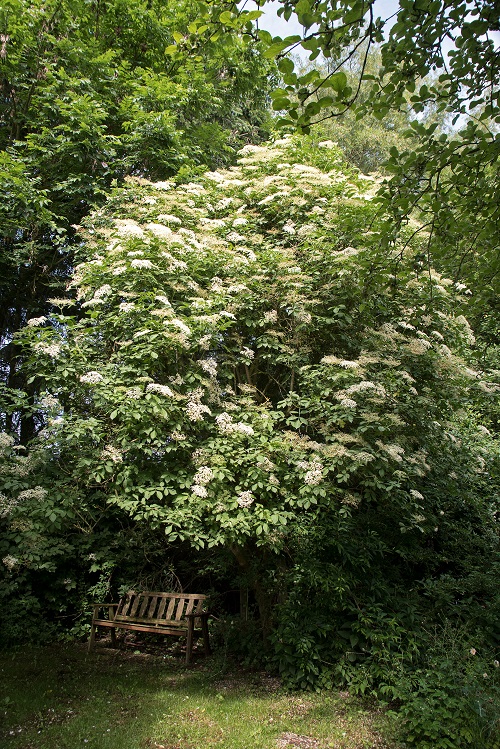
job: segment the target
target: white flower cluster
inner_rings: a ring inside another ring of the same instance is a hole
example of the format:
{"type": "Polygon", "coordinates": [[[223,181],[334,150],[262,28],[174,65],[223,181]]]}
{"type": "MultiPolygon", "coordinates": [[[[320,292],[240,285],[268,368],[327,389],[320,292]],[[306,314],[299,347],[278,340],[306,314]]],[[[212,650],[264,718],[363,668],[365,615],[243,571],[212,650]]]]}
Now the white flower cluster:
{"type": "Polygon", "coordinates": [[[148,223],[146,226],[147,229],[157,237],[161,239],[168,239],[172,237],[173,232],[170,228],[159,223],[148,223]]]}
{"type": "Polygon", "coordinates": [[[205,498],[209,495],[205,486],[195,484],[191,486],[191,492],[197,496],[201,498],[205,498]]]}
{"type": "Polygon", "coordinates": [[[424,500],[424,496],[418,491],[414,489],[410,489],[409,492],[412,498],[419,500],[424,500]]]}
{"type": "Polygon", "coordinates": [[[242,422],[234,423],[231,416],[227,412],[223,412],[217,416],[215,420],[218,431],[223,434],[228,434],[238,432],[249,436],[254,434],[254,431],[252,427],[242,422]]]}
{"type": "Polygon", "coordinates": [[[432,346],[430,342],[424,339],[418,338],[420,339],[412,339],[407,345],[408,350],[415,355],[422,355],[426,353],[432,346]]]}
{"type": "Polygon", "coordinates": [[[88,384],[96,384],[100,382],[104,379],[100,373],[96,371],[90,371],[85,374],[81,375],[79,379],[81,383],[88,384]]]}
{"type": "Polygon", "coordinates": [[[344,408],[354,409],[357,408],[357,404],[355,400],[345,397],[341,397],[339,400],[339,404],[344,408]]]}
{"type": "Polygon", "coordinates": [[[237,501],[238,505],[243,508],[246,508],[252,505],[254,501],[254,497],[251,491],[243,491],[238,494],[237,501]]]}
{"type": "Polygon", "coordinates": [[[60,408],[60,403],[57,398],[50,395],[47,395],[41,399],[40,404],[41,407],[47,409],[52,410],[60,408]]]}
{"type": "Polygon", "coordinates": [[[112,292],[112,288],[109,284],[105,284],[96,290],[94,294],[94,298],[97,299],[105,298],[111,294],[112,292]]]}
{"type": "Polygon", "coordinates": [[[13,569],[18,565],[19,561],[18,559],[11,555],[7,555],[2,559],[2,563],[6,566],[8,570],[12,570],[13,569]]]}
{"type": "Polygon", "coordinates": [[[17,504],[17,500],[12,499],[7,497],[2,493],[0,493],[0,517],[7,517],[11,513],[13,509],[17,504]]]}
{"type": "Polygon", "coordinates": [[[40,486],[35,486],[35,487],[21,491],[18,495],[18,501],[26,501],[32,499],[39,501],[42,501],[47,495],[47,490],[40,486]]]}
{"type": "Polygon", "coordinates": [[[352,360],[341,360],[338,362],[341,367],[345,369],[355,369],[359,367],[360,366],[359,362],[352,360]]]}
{"type": "Polygon", "coordinates": [[[398,462],[402,462],[403,459],[402,456],[404,453],[404,449],[400,445],[394,444],[384,444],[379,440],[375,442],[379,448],[389,455],[389,457],[398,462]]]}
{"type": "Polygon", "coordinates": [[[236,244],[243,243],[246,241],[246,237],[238,233],[233,231],[234,232],[230,232],[226,237],[226,240],[236,245],[236,244]]]}
{"type": "Polygon", "coordinates": [[[357,393],[369,391],[374,391],[378,395],[383,396],[387,395],[385,389],[381,384],[376,384],[370,381],[365,380],[354,384],[349,387],[345,392],[350,395],[357,393]]]}
{"type": "Polygon", "coordinates": [[[264,313],[264,322],[269,323],[276,323],[278,319],[278,314],[277,310],[269,310],[264,313]]]}
{"type": "Polygon", "coordinates": [[[35,350],[39,351],[47,355],[52,358],[57,358],[61,351],[61,345],[56,343],[47,343],[43,342],[39,342],[34,346],[35,350]]]}
{"type": "Polygon", "coordinates": [[[183,223],[182,222],[181,219],[174,215],[168,214],[159,214],[156,219],[160,222],[168,224],[173,224],[179,226],[183,223]]]}
{"type": "Polygon", "coordinates": [[[70,306],[75,302],[71,299],[63,298],[51,298],[47,300],[47,301],[54,306],[59,307],[70,306]]]}
{"type": "Polygon", "coordinates": [[[155,392],[160,394],[164,396],[173,397],[174,395],[173,391],[166,385],[162,385],[157,383],[149,383],[146,388],[146,392],[155,392]]]}
{"type": "Polygon", "coordinates": [[[144,268],[148,269],[153,267],[153,263],[149,260],[145,259],[135,259],[131,261],[131,265],[133,268],[140,269],[144,269],[144,268]]]}
{"type": "Polygon", "coordinates": [[[210,482],[213,477],[213,473],[212,469],[208,466],[200,466],[198,470],[193,479],[193,483],[204,485],[210,482]]]}
{"type": "Polygon", "coordinates": [[[199,339],[198,344],[201,349],[205,350],[209,350],[210,348],[212,336],[211,334],[206,334],[199,339]]]}
{"type": "Polygon", "coordinates": [[[126,312],[130,312],[134,310],[135,308],[135,304],[131,302],[121,302],[119,306],[120,311],[126,312]]]}
{"type": "Polygon", "coordinates": [[[142,229],[134,220],[130,219],[119,219],[115,221],[119,235],[128,236],[142,237],[144,233],[142,229]]]}
{"type": "MultiPolygon", "coordinates": [[[[242,291],[248,291],[248,287],[244,284],[233,284],[235,285],[230,285],[227,289],[227,293],[229,294],[233,294],[238,293],[242,291]]],[[[240,248],[238,249],[242,249],[244,248],[240,248]]]]}
{"type": "Polygon", "coordinates": [[[216,211],[217,210],[224,210],[230,206],[233,202],[233,198],[229,197],[225,197],[220,200],[215,206],[216,211]]]}
{"type": "Polygon", "coordinates": [[[171,304],[169,300],[166,296],[162,295],[156,295],[155,298],[155,300],[160,302],[164,304],[168,307],[171,307],[171,304]]]}
{"type": "Polygon", "coordinates": [[[177,318],[166,320],[164,322],[165,325],[171,325],[176,327],[188,336],[191,335],[191,329],[181,320],[177,318]]]}
{"type": "Polygon", "coordinates": [[[183,385],[184,384],[184,380],[178,372],[175,376],[170,376],[168,377],[169,381],[173,384],[179,385],[183,385]]]}
{"type": "Polygon", "coordinates": [[[253,360],[255,356],[255,352],[247,347],[243,347],[243,348],[240,352],[240,353],[245,359],[249,360],[253,360]]]}
{"type": "Polygon", "coordinates": [[[187,437],[184,433],[177,431],[173,431],[171,434],[171,439],[177,442],[186,441],[187,437]]]}
{"type": "Polygon", "coordinates": [[[189,400],[186,406],[186,413],[190,421],[197,422],[203,420],[203,414],[206,413],[210,415],[211,413],[210,409],[205,405],[201,403],[197,400],[189,400]]]}
{"type": "Polygon", "coordinates": [[[217,363],[215,360],[208,358],[210,359],[198,360],[199,366],[211,377],[217,377],[217,363]]]}
{"type": "Polygon", "coordinates": [[[31,327],[37,327],[42,326],[46,321],[47,323],[47,318],[44,316],[40,316],[42,317],[32,318],[27,321],[27,325],[31,327]]]}
{"type": "Polygon", "coordinates": [[[13,437],[9,435],[5,432],[0,432],[0,449],[5,448],[3,449],[10,447],[14,444],[15,441],[13,437]]]}
{"type": "Polygon", "coordinates": [[[123,462],[123,458],[121,453],[119,449],[111,445],[107,445],[103,450],[101,456],[103,460],[110,460],[115,463],[119,463],[123,462]]]}
{"type": "Polygon", "coordinates": [[[305,471],[306,471],[304,478],[305,483],[308,485],[317,485],[322,481],[323,477],[322,473],[324,466],[320,461],[314,459],[310,461],[302,461],[298,463],[298,467],[305,471]]]}
{"type": "Polygon", "coordinates": [[[138,387],[135,387],[128,389],[125,394],[126,399],[139,400],[142,396],[142,392],[138,387]]]}

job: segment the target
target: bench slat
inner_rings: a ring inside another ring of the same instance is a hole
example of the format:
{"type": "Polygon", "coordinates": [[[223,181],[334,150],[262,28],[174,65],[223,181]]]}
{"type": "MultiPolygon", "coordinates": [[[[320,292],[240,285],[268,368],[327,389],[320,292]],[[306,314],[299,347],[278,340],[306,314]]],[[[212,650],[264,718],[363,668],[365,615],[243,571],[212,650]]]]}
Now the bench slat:
{"type": "Polygon", "coordinates": [[[140,595],[139,598],[141,599],[141,603],[140,608],[138,614],[139,617],[143,617],[146,611],[149,601],[149,596],[145,595],[140,595]]]}
{"type": "Polygon", "coordinates": [[[158,598],[157,596],[151,595],[151,600],[147,613],[147,617],[149,618],[153,618],[155,611],[157,606],[158,598]]]}
{"type": "Polygon", "coordinates": [[[172,619],[172,615],[174,610],[176,599],[175,597],[172,597],[169,603],[166,615],[166,619],[172,619]]]}
{"type": "Polygon", "coordinates": [[[141,602],[141,597],[134,593],[130,593],[131,602],[133,602],[128,612],[123,612],[123,615],[135,616],[141,602]]]}
{"type": "Polygon", "coordinates": [[[184,612],[185,600],[184,598],[181,598],[178,603],[175,618],[175,620],[180,621],[183,617],[184,612]]]}
{"type": "Polygon", "coordinates": [[[158,609],[157,616],[160,619],[164,618],[163,617],[167,602],[167,598],[163,596],[160,600],[160,604],[158,609]]]}

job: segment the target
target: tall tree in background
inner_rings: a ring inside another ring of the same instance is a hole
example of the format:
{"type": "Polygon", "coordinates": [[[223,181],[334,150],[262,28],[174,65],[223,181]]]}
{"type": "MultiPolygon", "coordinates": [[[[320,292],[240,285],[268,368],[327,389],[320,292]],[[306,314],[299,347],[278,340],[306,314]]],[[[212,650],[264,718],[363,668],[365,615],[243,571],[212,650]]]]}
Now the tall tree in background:
{"type": "MultiPolygon", "coordinates": [[[[179,64],[164,55],[165,46],[184,36],[197,13],[197,5],[189,0],[167,4],[142,0],[84,2],[80,0],[51,1],[7,0],[0,9],[0,190],[0,372],[8,404],[16,400],[16,388],[25,387],[11,336],[30,318],[67,302],[48,300],[63,296],[64,283],[71,265],[75,236],[74,228],[93,205],[100,202],[113,181],[128,174],[164,178],[183,170],[187,174],[201,166],[226,164],[241,145],[266,133],[267,77],[271,65],[239,39],[225,38],[208,43],[202,52],[179,64]]],[[[24,443],[36,432],[36,422],[24,407],[16,418],[7,417],[7,427],[19,430],[24,443]]]]}

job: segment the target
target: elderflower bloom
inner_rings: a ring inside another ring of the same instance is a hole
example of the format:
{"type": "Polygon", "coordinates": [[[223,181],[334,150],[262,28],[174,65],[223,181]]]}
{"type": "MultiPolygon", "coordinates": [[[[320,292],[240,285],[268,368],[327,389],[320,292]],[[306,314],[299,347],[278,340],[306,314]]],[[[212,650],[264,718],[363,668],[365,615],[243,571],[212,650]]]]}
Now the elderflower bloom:
{"type": "Polygon", "coordinates": [[[57,358],[61,351],[61,345],[57,343],[47,343],[43,342],[39,342],[34,346],[35,350],[39,351],[45,354],[51,358],[57,358]]]}
{"type": "Polygon", "coordinates": [[[135,308],[135,304],[131,302],[121,302],[119,306],[119,310],[125,312],[130,312],[134,310],[135,308]]]}
{"type": "Polygon", "coordinates": [[[90,371],[80,376],[79,381],[85,384],[96,384],[104,379],[100,373],[96,371],[90,371]]]}
{"type": "Polygon", "coordinates": [[[42,326],[46,321],[47,323],[47,317],[43,316],[41,316],[36,318],[32,318],[27,321],[27,325],[31,327],[37,327],[42,326]]]}
{"type": "Polygon", "coordinates": [[[231,416],[226,412],[224,412],[216,416],[215,420],[218,431],[223,434],[227,434],[233,432],[235,427],[234,423],[231,416]]]}
{"type": "Polygon", "coordinates": [[[198,363],[203,371],[210,375],[209,376],[213,378],[217,376],[217,362],[212,359],[206,359],[202,360],[198,360],[198,363]]]}
{"type": "Polygon", "coordinates": [[[186,413],[188,417],[191,421],[195,422],[203,420],[203,414],[206,413],[210,415],[211,413],[210,409],[205,405],[191,399],[186,406],[186,413]]]}
{"type": "Polygon", "coordinates": [[[40,486],[35,486],[35,487],[21,491],[18,495],[17,500],[22,501],[33,499],[37,501],[42,501],[48,494],[47,490],[40,486]]]}
{"type": "Polygon", "coordinates": [[[251,491],[243,491],[238,494],[237,501],[238,505],[243,508],[246,508],[252,505],[254,501],[253,495],[251,491]]]}
{"type": "Polygon", "coordinates": [[[353,399],[342,397],[339,402],[342,407],[346,408],[353,409],[357,408],[357,403],[353,399]]]}
{"type": "Polygon", "coordinates": [[[0,449],[10,447],[14,444],[15,441],[13,437],[4,432],[0,432],[0,449]]]}
{"type": "Polygon", "coordinates": [[[115,463],[119,463],[123,462],[123,458],[121,452],[115,447],[111,445],[106,445],[101,454],[101,458],[105,460],[110,460],[115,463]]]}
{"type": "Polygon", "coordinates": [[[191,486],[191,492],[197,496],[201,498],[205,498],[209,495],[205,486],[195,484],[191,486]]]}
{"type": "Polygon", "coordinates": [[[207,484],[212,480],[213,476],[213,472],[211,468],[207,466],[201,466],[198,470],[193,479],[194,484],[203,485],[207,484]]]}
{"type": "Polygon", "coordinates": [[[145,259],[135,259],[131,261],[131,265],[133,268],[140,269],[148,269],[153,267],[153,263],[149,260],[145,259]]]}
{"type": "Polygon", "coordinates": [[[112,287],[108,284],[104,284],[104,285],[97,289],[94,293],[94,297],[95,299],[99,299],[104,298],[108,296],[112,293],[112,287]]]}
{"type": "Polygon", "coordinates": [[[304,478],[304,482],[308,485],[316,485],[321,482],[323,477],[322,473],[323,469],[323,464],[317,460],[313,460],[306,464],[308,469],[305,474],[304,478]]]}
{"type": "Polygon", "coordinates": [[[276,323],[278,319],[278,314],[277,310],[269,310],[264,313],[264,322],[269,323],[276,323]]]}
{"type": "Polygon", "coordinates": [[[146,388],[146,392],[153,392],[158,393],[161,395],[169,397],[173,397],[174,393],[167,385],[163,385],[156,383],[149,383],[146,388]]]}
{"type": "Polygon", "coordinates": [[[409,492],[410,495],[415,499],[420,500],[424,500],[424,496],[418,491],[414,489],[410,489],[409,492]]]}
{"type": "Polygon", "coordinates": [[[19,560],[15,557],[9,554],[5,556],[2,560],[2,562],[4,565],[9,571],[13,569],[19,564],[19,560]]]}
{"type": "Polygon", "coordinates": [[[138,387],[135,387],[128,389],[125,394],[126,399],[139,400],[142,396],[142,392],[138,387]]]}
{"type": "Polygon", "coordinates": [[[181,320],[177,318],[172,319],[164,320],[164,324],[167,325],[176,327],[188,336],[191,335],[191,329],[181,320]]]}
{"type": "Polygon", "coordinates": [[[146,226],[147,229],[157,237],[161,239],[168,239],[172,237],[173,232],[170,228],[159,223],[148,223],[146,226]]]}
{"type": "Polygon", "coordinates": [[[242,422],[238,422],[235,426],[235,431],[250,436],[254,434],[254,432],[253,428],[249,425],[242,422]]]}

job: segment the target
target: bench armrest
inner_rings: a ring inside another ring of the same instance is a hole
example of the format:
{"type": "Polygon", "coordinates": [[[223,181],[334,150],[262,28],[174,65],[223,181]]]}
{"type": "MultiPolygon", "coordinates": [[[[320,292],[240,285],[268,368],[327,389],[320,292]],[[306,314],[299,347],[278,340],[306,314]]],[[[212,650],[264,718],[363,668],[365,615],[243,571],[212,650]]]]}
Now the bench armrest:
{"type": "Polygon", "coordinates": [[[118,609],[119,604],[105,603],[93,603],[93,620],[100,618],[99,613],[101,609],[107,609],[107,615],[109,620],[113,620],[115,618],[117,607],[118,609]]]}
{"type": "Polygon", "coordinates": [[[212,615],[211,612],[201,612],[199,613],[190,613],[185,615],[185,618],[206,618],[212,615]]]}
{"type": "Polygon", "coordinates": [[[100,603],[95,603],[91,604],[95,607],[95,606],[104,607],[118,607],[119,604],[117,603],[111,603],[104,602],[100,603]]]}

